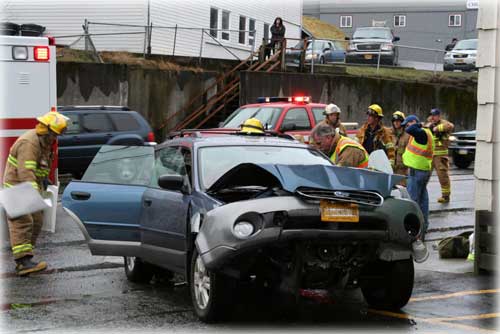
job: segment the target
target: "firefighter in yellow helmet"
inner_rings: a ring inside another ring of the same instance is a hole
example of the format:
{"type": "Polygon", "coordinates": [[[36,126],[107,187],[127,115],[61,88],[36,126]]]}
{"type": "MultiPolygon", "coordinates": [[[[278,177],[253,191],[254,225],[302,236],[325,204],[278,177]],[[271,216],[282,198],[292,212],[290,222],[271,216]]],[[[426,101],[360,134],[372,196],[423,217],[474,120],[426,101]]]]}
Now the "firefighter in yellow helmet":
{"type": "MultiPolygon", "coordinates": [[[[400,111],[395,111],[392,116],[392,122],[391,133],[395,150],[394,174],[407,175],[408,169],[403,163],[402,157],[404,153],[409,140],[410,136],[405,130],[403,126],[401,125],[404,120],[406,116],[400,111]]],[[[401,184],[406,186],[406,179],[401,182],[401,184]]]]}
{"type": "Polygon", "coordinates": [[[264,134],[265,130],[263,125],[261,121],[256,118],[251,118],[249,119],[248,119],[242,124],[240,129],[240,133],[251,134],[264,134]]]}
{"type": "MultiPolygon", "coordinates": [[[[3,185],[6,189],[22,182],[29,182],[37,190],[42,193],[51,168],[52,156],[52,148],[57,136],[62,134],[67,127],[67,118],[57,112],[53,111],[37,118],[38,123],[34,129],[28,131],[18,138],[10,149],[4,173],[3,185]]],[[[16,265],[16,271],[19,276],[23,276],[33,272],[44,270],[48,265],[44,262],[36,262],[32,261],[34,247],[43,223],[43,212],[38,212],[13,219],[8,219],[11,246],[16,265]]]]}
{"type": "Polygon", "coordinates": [[[369,154],[374,151],[380,149],[384,150],[392,166],[394,167],[395,157],[395,151],[391,133],[389,129],[384,127],[382,123],[383,113],[382,108],[377,104],[373,104],[368,107],[367,113],[367,122],[357,131],[356,138],[363,146],[369,154]]]}

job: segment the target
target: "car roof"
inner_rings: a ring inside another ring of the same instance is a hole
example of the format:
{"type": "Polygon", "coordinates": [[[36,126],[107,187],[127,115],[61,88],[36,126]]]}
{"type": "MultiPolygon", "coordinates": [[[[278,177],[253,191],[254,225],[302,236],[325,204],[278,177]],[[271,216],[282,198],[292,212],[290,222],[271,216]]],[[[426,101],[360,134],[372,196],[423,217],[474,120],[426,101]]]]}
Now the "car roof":
{"type": "Polygon", "coordinates": [[[168,146],[177,145],[196,147],[221,146],[280,146],[285,147],[308,148],[309,146],[298,141],[279,137],[271,136],[241,135],[237,134],[203,135],[200,131],[198,136],[177,137],[169,140],[167,140],[156,146],[156,149],[161,149],[168,146]]]}
{"type": "Polygon", "coordinates": [[[58,111],[83,111],[94,110],[113,111],[131,111],[131,109],[125,106],[121,106],[99,105],[71,105],[69,106],[58,106],[58,111]]]}
{"type": "Polygon", "coordinates": [[[301,103],[281,102],[265,102],[263,103],[256,103],[243,105],[239,108],[256,107],[266,107],[264,106],[280,107],[284,108],[285,107],[302,107],[306,106],[315,107],[320,107],[324,108],[327,104],[317,103],[301,103]]]}

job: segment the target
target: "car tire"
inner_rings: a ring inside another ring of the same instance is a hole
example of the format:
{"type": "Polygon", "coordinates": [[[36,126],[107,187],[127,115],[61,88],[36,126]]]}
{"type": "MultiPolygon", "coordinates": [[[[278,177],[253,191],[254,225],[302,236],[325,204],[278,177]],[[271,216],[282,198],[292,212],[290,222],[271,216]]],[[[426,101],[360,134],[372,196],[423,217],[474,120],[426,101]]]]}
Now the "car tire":
{"type": "Polygon", "coordinates": [[[469,159],[461,157],[457,155],[454,155],[453,158],[453,163],[456,164],[454,165],[460,169],[466,169],[471,165],[472,161],[469,159]]]}
{"type": "Polygon", "coordinates": [[[124,257],[124,261],[125,273],[128,280],[135,283],[149,283],[154,275],[153,266],[144,262],[138,257],[124,257]]]}
{"type": "Polygon", "coordinates": [[[205,267],[201,258],[196,249],[194,249],[191,260],[190,281],[190,290],[192,302],[195,313],[203,322],[212,323],[217,321],[228,315],[230,300],[230,296],[233,292],[232,284],[231,280],[222,274],[210,271],[205,267]]]}
{"type": "Polygon", "coordinates": [[[389,262],[380,261],[370,268],[376,271],[376,274],[381,274],[382,280],[377,280],[377,284],[362,284],[361,289],[366,301],[371,307],[394,310],[398,310],[407,304],[411,296],[414,282],[414,269],[413,260],[411,259],[389,262]]]}

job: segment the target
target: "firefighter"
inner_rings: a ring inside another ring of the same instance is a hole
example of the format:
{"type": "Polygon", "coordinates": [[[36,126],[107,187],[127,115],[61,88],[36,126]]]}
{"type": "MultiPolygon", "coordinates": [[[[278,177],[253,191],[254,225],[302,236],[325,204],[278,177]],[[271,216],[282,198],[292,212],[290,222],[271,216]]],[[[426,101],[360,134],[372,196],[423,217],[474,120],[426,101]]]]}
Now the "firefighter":
{"type": "MultiPolygon", "coordinates": [[[[400,111],[395,111],[392,116],[392,124],[391,133],[395,150],[394,174],[407,175],[408,169],[403,163],[402,158],[403,153],[404,153],[409,140],[409,135],[401,125],[405,118],[405,114],[400,111]]],[[[406,180],[403,180],[401,184],[406,186],[406,180]]]]}
{"type": "Polygon", "coordinates": [[[407,189],[411,197],[420,207],[424,217],[424,225],[422,229],[422,234],[420,239],[424,242],[425,234],[428,228],[429,202],[427,187],[431,174],[432,168],[432,160],[434,149],[434,143],[431,131],[427,128],[423,128],[417,116],[413,115],[408,115],[401,125],[405,127],[405,131],[411,136],[409,140],[405,151],[402,156],[404,165],[408,167],[408,185],[407,189]]]}
{"type": "Polygon", "coordinates": [[[384,127],[382,123],[383,113],[382,108],[377,104],[373,104],[368,107],[367,116],[367,121],[358,131],[356,135],[358,142],[362,144],[365,149],[369,154],[374,151],[380,149],[384,150],[392,166],[394,167],[395,159],[395,150],[390,130],[384,127]]]}
{"type": "Polygon", "coordinates": [[[311,133],[315,146],[329,157],[337,166],[364,168],[368,167],[368,161],[369,157],[367,152],[360,144],[353,140],[340,134],[338,130],[334,130],[329,124],[317,124],[311,133]]]}
{"type": "Polygon", "coordinates": [[[338,128],[339,129],[339,133],[343,136],[347,136],[347,132],[345,127],[344,126],[341,122],[340,118],[341,110],[338,106],[332,103],[326,106],[324,112],[323,110],[323,115],[325,115],[325,119],[319,123],[330,125],[334,130],[338,128]]]}
{"type": "Polygon", "coordinates": [[[446,203],[450,202],[451,186],[449,175],[449,160],[448,155],[449,137],[455,126],[450,122],[441,118],[441,110],[436,108],[431,110],[429,117],[425,126],[431,130],[434,139],[435,147],[432,166],[436,171],[441,187],[441,192],[442,196],[436,202],[442,203],[446,203]]]}
{"type": "MultiPolygon", "coordinates": [[[[51,166],[52,156],[52,148],[57,136],[62,134],[67,126],[67,118],[57,112],[50,112],[37,118],[38,123],[34,129],[28,131],[18,138],[10,149],[5,169],[3,187],[8,188],[23,182],[28,182],[41,193],[45,190],[51,166]]],[[[37,212],[12,219],[8,219],[11,246],[16,265],[16,273],[21,276],[46,269],[46,262],[36,262],[32,261],[34,247],[43,223],[43,212],[37,212]]]]}
{"type": "Polygon", "coordinates": [[[252,118],[248,119],[244,122],[243,123],[240,128],[240,133],[249,134],[264,134],[265,130],[263,125],[261,121],[256,118],[252,118]]]}

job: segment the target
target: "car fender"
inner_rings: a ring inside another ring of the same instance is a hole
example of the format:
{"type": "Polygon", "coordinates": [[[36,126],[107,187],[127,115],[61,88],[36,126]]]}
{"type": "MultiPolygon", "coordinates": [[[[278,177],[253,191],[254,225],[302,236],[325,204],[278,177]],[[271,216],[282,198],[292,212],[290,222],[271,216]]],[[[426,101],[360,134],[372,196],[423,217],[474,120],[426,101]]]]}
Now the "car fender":
{"type": "Polygon", "coordinates": [[[109,139],[109,141],[105,144],[108,145],[115,145],[134,146],[140,146],[144,145],[144,139],[140,136],[136,134],[120,134],[109,139]]]}

